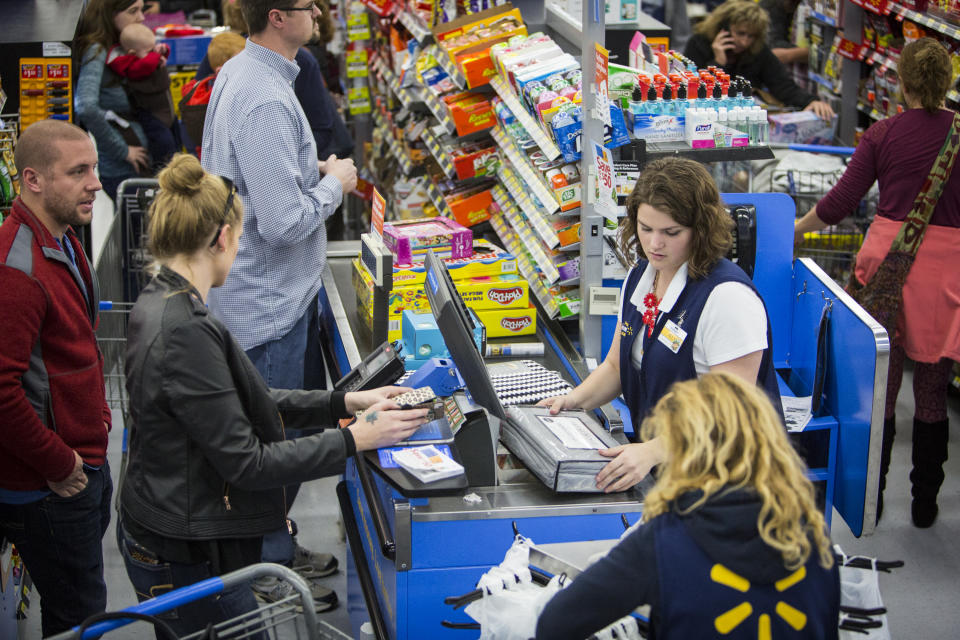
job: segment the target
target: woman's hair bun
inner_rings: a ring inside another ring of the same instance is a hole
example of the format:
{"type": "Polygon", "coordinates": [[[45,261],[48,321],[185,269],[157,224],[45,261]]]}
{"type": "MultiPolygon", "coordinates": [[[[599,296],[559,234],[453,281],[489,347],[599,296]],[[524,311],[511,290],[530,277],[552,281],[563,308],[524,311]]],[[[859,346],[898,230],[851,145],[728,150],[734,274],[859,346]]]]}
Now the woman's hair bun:
{"type": "Polygon", "coordinates": [[[202,187],[205,173],[198,159],[190,154],[176,154],[158,177],[160,189],[168,192],[190,197],[197,194],[202,187]]]}

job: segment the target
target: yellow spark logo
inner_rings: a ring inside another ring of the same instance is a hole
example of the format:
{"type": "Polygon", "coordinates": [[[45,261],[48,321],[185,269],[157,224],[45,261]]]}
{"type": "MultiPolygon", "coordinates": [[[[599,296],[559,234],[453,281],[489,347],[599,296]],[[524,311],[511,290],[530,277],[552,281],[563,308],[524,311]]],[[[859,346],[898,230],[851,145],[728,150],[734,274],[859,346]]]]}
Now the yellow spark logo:
{"type": "MultiPolygon", "coordinates": [[[[715,618],[714,624],[717,631],[723,635],[727,635],[750,617],[754,610],[750,602],[745,601],[715,618]]],[[[712,581],[746,594],[750,588],[749,581],[719,564],[715,564],[711,570],[710,576],[712,581]]],[[[778,601],[775,607],[775,613],[794,629],[800,631],[806,626],[807,616],[802,612],[782,601],[778,601]]],[[[774,584],[776,591],[782,592],[799,583],[806,577],[805,566],[774,584]]],[[[771,640],[771,621],[769,613],[762,613],[758,620],[758,640],[771,640]]]]}

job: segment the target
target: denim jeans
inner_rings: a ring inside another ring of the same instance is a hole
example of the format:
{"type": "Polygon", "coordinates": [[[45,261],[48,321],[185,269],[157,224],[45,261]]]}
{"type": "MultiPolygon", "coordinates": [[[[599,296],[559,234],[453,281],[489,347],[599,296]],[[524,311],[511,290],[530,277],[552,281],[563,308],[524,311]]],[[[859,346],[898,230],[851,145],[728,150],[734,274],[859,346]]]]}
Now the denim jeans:
{"type": "MultiPolygon", "coordinates": [[[[318,302],[315,298],[303,316],[299,319],[290,332],[281,338],[247,350],[246,354],[271,388],[292,389],[325,389],[325,373],[319,339],[318,302]]],[[[295,545],[289,530],[283,527],[264,536],[262,550],[262,560],[290,566],[293,562],[295,545]]],[[[298,484],[286,486],[287,510],[291,507],[300,487],[298,484]]],[[[299,437],[302,432],[295,430],[286,430],[287,439],[299,437]]]]}
{"type": "Polygon", "coordinates": [[[107,600],[103,572],[102,538],[109,524],[113,486],[107,461],[99,469],[84,467],[89,482],[79,494],[66,498],[52,494],[36,502],[22,505],[0,504],[0,532],[16,546],[40,596],[42,635],[46,637],[71,629],[90,616],[105,610],[107,600]]]}
{"type": "MultiPolygon", "coordinates": [[[[118,542],[128,576],[140,602],[162,595],[175,589],[191,585],[214,576],[210,563],[186,564],[163,561],[152,551],[140,545],[126,534],[121,523],[118,527],[118,542]]],[[[202,629],[209,623],[215,624],[257,609],[257,603],[249,583],[244,583],[225,590],[218,596],[210,596],[156,616],[169,624],[175,633],[181,637],[202,629]]]]}

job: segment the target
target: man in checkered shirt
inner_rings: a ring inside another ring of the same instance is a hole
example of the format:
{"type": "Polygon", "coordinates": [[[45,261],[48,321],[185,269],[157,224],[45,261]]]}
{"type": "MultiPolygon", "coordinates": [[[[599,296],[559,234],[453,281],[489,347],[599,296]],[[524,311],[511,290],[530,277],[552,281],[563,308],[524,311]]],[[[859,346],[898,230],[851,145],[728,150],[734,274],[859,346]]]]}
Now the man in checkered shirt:
{"type": "MultiPolygon", "coordinates": [[[[236,260],[224,286],[210,291],[209,306],[223,321],[272,388],[324,388],[325,378],[317,330],[317,297],[326,260],[326,220],[357,185],[357,173],[352,159],[329,158],[320,162],[309,123],[294,93],[293,83],[300,69],[294,60],[299,48],[308,42],[320,11],[312,0],[238,0],[251,33],[244,50],[224,65],[216,79],[206,114],[201,156],[204,169],[232,180],[244,205],[243,231],[236,260]]],[[[297,546],[290,527],[264,537],[263,560],[291,565],[307,577],[320,577],[337,571],[336,557],[313,552],[297,546]]],[[[329,590],[315,592],[318,610],[336,605],[336,594],[329,590]]],[[[270,595],[257,589],[260,596],[270,595]]]]}

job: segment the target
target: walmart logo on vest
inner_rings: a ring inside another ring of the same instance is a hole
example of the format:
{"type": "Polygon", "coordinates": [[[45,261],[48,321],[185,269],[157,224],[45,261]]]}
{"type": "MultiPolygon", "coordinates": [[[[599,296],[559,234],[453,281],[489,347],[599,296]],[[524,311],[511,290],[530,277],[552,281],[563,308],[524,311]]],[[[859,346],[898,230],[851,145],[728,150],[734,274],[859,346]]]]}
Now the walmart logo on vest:
{"type": "MultiPolygon", "coordinates": [[[[713,624],[720,634],[726,635],[743,623],[753,614],[753,607],[747,600],[716,617],[713,624]]],[[[748,592],[750,588],[749,581],[720,564],[714,564],[709,575],[714,582],[744,593],[748,592]]],[[[794,629],[800,631],[806,626],[807,616],[802,612],[782,601],[778,601],[775,607],[775,613],[794,629]]],[[[806,567],[802,567],[790,575],[773,584],[778,592],[783,592],[802,581],[806,576],[806,567]]],[[[771,640],[771,621],[769,613],[762,613],[758,620],[758,640],[771,640]]]]}

